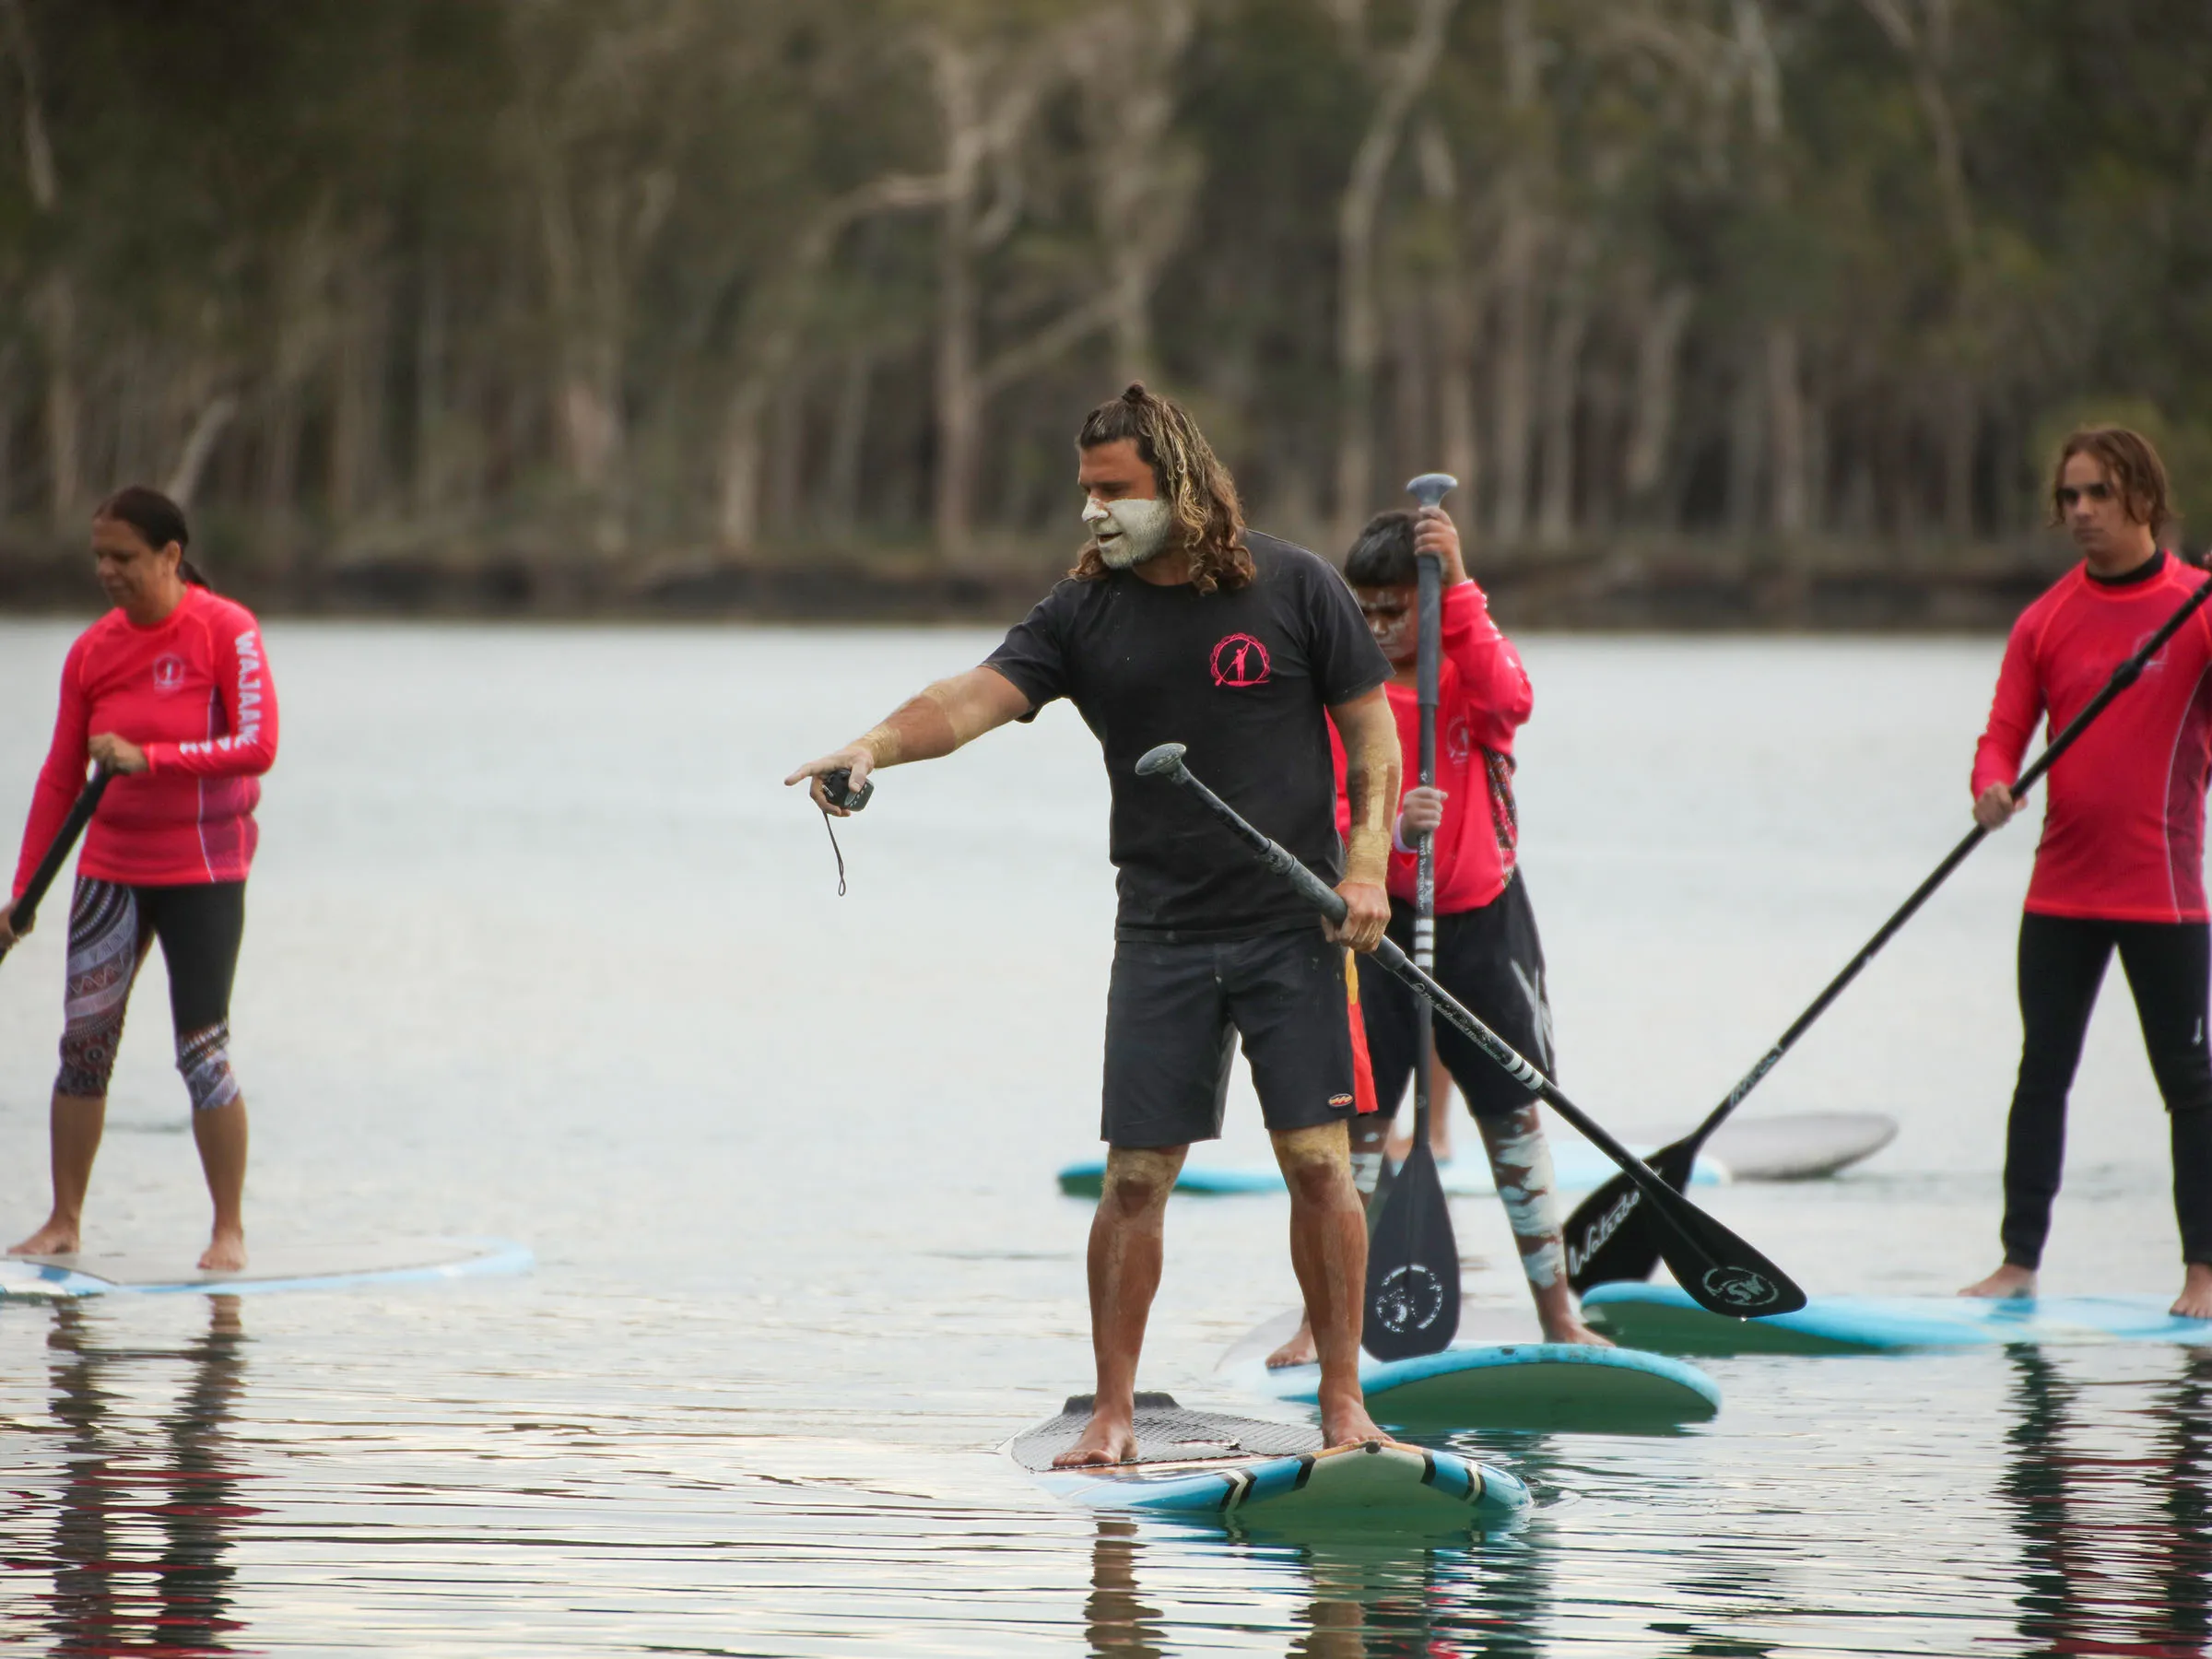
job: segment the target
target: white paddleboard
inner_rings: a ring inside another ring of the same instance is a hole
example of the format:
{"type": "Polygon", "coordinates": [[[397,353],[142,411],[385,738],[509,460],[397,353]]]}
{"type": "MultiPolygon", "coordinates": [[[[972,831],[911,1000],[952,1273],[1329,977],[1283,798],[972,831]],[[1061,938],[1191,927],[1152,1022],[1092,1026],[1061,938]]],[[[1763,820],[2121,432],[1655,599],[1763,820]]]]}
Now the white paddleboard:
{"type": "Polygon", "coordinates": [[[2169,1313],[2170,1295],[2070,1296],[1999,1300],[1950,1296],[1818,1297],[1794,1313],[1752,1320],[1733,1320],[1707,1312],[1676,1287],[1639,1283],[1601,1284],[1583,1297],[1584,1315],[1592,1325],[1619,1339],[1676,1353],[1861,1354],[1980,1347],[2144,1343],[2212,1344],[2212,1321],[2180,1320],[2169,1313]]]}
{"type": "MultiPolygon", "coordinates": [[[[1411,1432],[1443,1432],[1488,1428],[1626,1431],[1662,1430],[1714,1418],[1721,1405],[1721,1388],[1709,1375],[1683,1360],[1636,1349],[1521,1340],[1501,1342],[1475,1340],[1467,1326],[1481,1323],[1478,1315],[1463,1324],[1463,1338],[1438,1354],[1391,1362],[1360,1353],[1361,1387],[1370,1413],[1380,1425],[1411,1432]]],[[[1218,1368],[1223,1375],[1255,1394],[1288,1405],[1317,1405],[1319,1365],[1268,1368],[1265,1357],[1294,1332],[1300,1316],[1295,1309],[1263,1324],[1232,1347],[1218,1368]]]]}
{"type": "Polygon", "coordinates": [[[0,1257],[0,1300],[50,1300],[105,1295],[248,1294],[433,1281],[530,1272],[535,1261],[527,1246],[498,1239],[424,1239],[374,1243],[252,1247],[248,1268],[237,1274],[206,1272],[194,1265],[197,1253],[83,1253],[66,1255],[0,1257]]]}
{"type": "Polygon", "coordinates": [[[1527,1486],[1509,1472],[1446,1452],[1387,1441],[1327,1450],[1312,1427],[1182,1409],[1164,1393],[1137,1395],[1138,1457],[1128,1464],[1085,1469],[1053,1469],[1051,1459],[1074,1442],[1089,1413],[1090,1395],[1072,1396],[1059,1416],[1034,1426],[1006,1445],[1006,1455],[1048,1491],[1089,1509],[1254,1525],[1336,1526],[1365,1532],[1389,1527],[1492,1529],[1514,1522],[1531,1504],[1527,1486]]]}

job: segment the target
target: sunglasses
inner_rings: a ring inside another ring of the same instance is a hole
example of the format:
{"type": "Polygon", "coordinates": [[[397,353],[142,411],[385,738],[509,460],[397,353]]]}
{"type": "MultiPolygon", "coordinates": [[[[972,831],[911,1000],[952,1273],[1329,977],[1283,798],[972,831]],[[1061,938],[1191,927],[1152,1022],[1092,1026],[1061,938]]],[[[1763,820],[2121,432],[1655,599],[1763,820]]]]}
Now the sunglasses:
{"type": "Polygon", "coordinates": [[[2070,508],[2084,500],[2098,502],[2112,500],[2113,492],[2110,484],[2101,481],[2081,487],[2061,486],[2054,491],[2056,500],[2062,507],[2070,508]]]}

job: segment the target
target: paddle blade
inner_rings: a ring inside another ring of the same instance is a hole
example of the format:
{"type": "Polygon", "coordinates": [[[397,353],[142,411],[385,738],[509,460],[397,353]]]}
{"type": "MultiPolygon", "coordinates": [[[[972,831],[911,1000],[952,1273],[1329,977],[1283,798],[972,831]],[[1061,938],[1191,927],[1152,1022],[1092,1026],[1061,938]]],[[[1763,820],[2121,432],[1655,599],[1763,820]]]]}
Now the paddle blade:
{"type": "Polygon", "coordinates": [[[1460,1301],[1460,1265],[1446,1197],[1427,1136],[1419,1135],[1380,1205],[1381,1212],[1371,1235],[1363,1317],[1363,1347],[1377,1359],[1390,1361],[1436,1354],[1449,1346],[1457,1331],[1460,1301]]]}
{"type": "Polygon", "coordinates": [[[1767,1317],[1798,1311],[1806,1305],[1806,1294],[1783,1270],[1721,1223],[1679,1194],[1662,1187],[1641,1193],[1639,1207],[1665,1213],[1656,1241],[1661,1257],[1680,1287],[1705,1310],[1730,1318],[1767,1317]]]}
{"type": "MultiPolygon", "coordinates": [[[[1665,1226],[1642,1201],[1642,1191],[1623,1172],[1600,1184],[1573,1209],[1565,1224],[1570,1284],[1579,1296],[1599,1283],[1647,1279],[1659,1265],[1665,1226]]],[[[1665,1147],[1647,1160],[1655,1173],[1677,1193],[1688,1185],[1698,1148],[1687,1138],[1665,1147]]]]}

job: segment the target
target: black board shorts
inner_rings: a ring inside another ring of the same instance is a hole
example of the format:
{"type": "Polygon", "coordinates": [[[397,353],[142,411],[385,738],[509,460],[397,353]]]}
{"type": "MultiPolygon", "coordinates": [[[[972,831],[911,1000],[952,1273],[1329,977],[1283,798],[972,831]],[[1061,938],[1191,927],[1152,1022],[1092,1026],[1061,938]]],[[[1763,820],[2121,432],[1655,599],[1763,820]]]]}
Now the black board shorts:
{"type": "MultiPolygon", "coordinates": [[[[1541,943],[1523,874],[1516,871],[1498,897],[1486,906],[1436,916],[1436,980],[1514,1050],[1556,1082],[1557,1070],[1541,943]]],[[[1360,959],[1360,1003],[1378,1100],[1383,1113],[1394,1112],[1413,1075],[1417,1041],[1417,998],[1408,987],[1368,957],[1360,959]]],[[[1462,1033],[1441,1018],[1433,1022],[1437,1052],[1477,1117],[1504,1116],[1534,1102],[1532,1095],[1462,1033]]],[[[1413,947],[1414,907],[1394,897],[1388,935],[1410,955],[1413,947]]]]}
{"type": "Polygon", "coordinates": [[[1225,942],[1117,941],[1109,991],[1101,1137],[1115,1148],[1159,1148],[1218,1138],[1237,1038],[1241,1037],[1267,1129],[1277,1133],[1344,1121],[1355,1108],[1343,947],[1326,941],[1316,924],[1225,942]]]}

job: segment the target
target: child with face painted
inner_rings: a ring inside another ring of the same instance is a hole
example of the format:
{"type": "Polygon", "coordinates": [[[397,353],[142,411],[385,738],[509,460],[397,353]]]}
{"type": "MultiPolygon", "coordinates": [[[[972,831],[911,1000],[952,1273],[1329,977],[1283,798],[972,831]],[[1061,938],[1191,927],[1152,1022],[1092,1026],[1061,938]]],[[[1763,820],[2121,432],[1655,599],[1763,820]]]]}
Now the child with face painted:
{"type": "MultiPolygon", "coordinates": [[[[1485,594],[1465,570],[1458,530],[1440,507],[1380,513],[1364,527],[1346,560],[1346,576],[1394,675],[1384,689],[1400,730],[1405,780],[1388,874],[1392,938],[1411,952],[1418,839],[1433,834],[1437,979],[1474,1013],[1549,1076],[1558,1075],[1541,945],[1524,878],[1518,869],[1512,742],[1533,709],[1532,688],[1518,654],[1490,618],[1485,594]],[[1418,555],[1438,555],[1442,564],[1441,640],[1434,786],[1418,784],[1418,555]]],[[[1435,1021],[1436,1053],[1477,1119],[1547,1341],[1606,1345],[1583,1324],[1567,1277],[1564,1243],[1540,1112],[1524,1090],[1451,1025],[1435,1021]]],[[[1371,1196],[1387,1131],[1417,1065],[1417,999],[1403,982],[1362,956],[1357,989],[1380,1111],[1354,1122],[1354,1161],[1359,1182],[1371,1196]]],[[[1269,1363],[1301,1363],[1311,1341],[1302,1329],[1269,1363]]]]}

